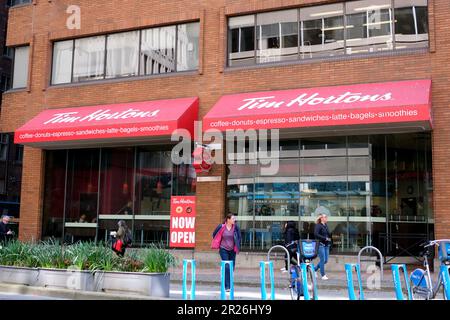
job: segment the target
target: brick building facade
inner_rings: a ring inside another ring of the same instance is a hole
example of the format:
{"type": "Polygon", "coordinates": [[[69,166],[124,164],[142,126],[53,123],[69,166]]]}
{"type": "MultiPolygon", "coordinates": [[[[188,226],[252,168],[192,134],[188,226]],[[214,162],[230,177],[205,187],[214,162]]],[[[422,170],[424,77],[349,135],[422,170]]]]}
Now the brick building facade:
{"type": "MultiPolygon", "coordinates": [[[[45,109],[88,106],[141,101],[190,97],[199,97],[199,119],[203,118],[219,99],[225,95],[238,93],[372,83],[408,80],[432,79],[432,92],[433,128],[431,132],[432,142],[432,180],[433,186],[432,209],[434,221],[434,237],[439,238],[450,238],[450,198],[448,194],[450,183],[447,178],[450,136],[450,113],[446,111],[450,104],[450,98],[447,93],[450,70],[448,59],[450,52],[450,30],[447,23],[450,7],[447,0],[428,0],[428,45],[424,48],[404,51],[398,50],[354,56],[345,56],[329,59],[307,59],[291,62],[260,64],[241,67],[229,67],[227,62],[228,32],[228,17],[318,5],[343,3],[335,0],[209,1],[94,1],[80,0],[75,2],[81,10],[81,29],[67,29],[66,23],[70,14],[65,11],[74,1],[33,0],[31,4],[11,8],[8,26],[7,45],[12,47],[29,45],[29,58],[28,79],[26,88],[9,90],[3,97],[0,126],[2,132],[13,132],[45,109]],[[53,42],[63,40],[157,26],[194,22],[199,22],[198,70],[169,74],[132,77],[55,85],[51,85],[53,42]]],[[[40,239],[42,235],[45,180],[46,150],[25,146],[24,150],[20,226],[19,235],[22,240],[40,239]]],[[[197,207],[196,250],[209,250],[211,230],[223,219],[227,202],[227,183],[225,165],[214,165],[212,171],[200,175],[220,177],[220,181],[196,181],[197,207]]]]}

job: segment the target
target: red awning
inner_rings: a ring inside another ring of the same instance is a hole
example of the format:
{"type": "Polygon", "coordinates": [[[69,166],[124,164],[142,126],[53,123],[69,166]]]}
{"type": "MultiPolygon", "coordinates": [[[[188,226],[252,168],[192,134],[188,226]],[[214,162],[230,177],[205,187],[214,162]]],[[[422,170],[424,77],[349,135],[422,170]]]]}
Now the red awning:
{"type": "Polygon", "coordinates": [[[186,98],[105,105],[72,108],[54,109],[45,110],[21,127],[15,133],[15,143],[45,148],[88,147],[86,146],[98,147],[104,145],[154,142],[159,140],[167,142],[173,132],[178,129],[186,129],[193,137],[194,123],[198,116],[198,98],[186,98]]]}
{"type": "Polygon", "coordinates": [[[365,130],[372,128],[402,128],[427,130],[431,128],[431,80],[405,81],[377,83],[289,90],[247,93],[223,96],[203,119],[203,130],[216,129],[220,131],[242,129],[287,129],[292,132],[301,130],[304,132],[322,130],[354,130],[358,128],[365,130]]]}

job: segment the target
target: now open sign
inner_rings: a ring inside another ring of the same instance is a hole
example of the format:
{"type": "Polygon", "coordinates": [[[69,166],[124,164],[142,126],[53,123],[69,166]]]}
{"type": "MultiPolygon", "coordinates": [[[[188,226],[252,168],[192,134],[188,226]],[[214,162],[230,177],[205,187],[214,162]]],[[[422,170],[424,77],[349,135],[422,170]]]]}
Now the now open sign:
{"type": "Polygon", "coordinates": [[[171,201],[170,233],[170,247],[189,248],[195,248],[195,226],[196,204],[196,196],[172,196],[171,201]]]}

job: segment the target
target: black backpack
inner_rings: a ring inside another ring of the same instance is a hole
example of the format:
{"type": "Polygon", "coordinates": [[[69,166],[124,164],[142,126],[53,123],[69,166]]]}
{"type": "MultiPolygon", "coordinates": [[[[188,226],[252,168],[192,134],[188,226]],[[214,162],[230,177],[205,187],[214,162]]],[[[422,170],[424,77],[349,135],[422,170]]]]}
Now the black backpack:
{"type": "Polygon", "coordinates": [[[127,247],[131,247],[132,243],[132,235],[130,231],[128,229],[125,233],[123,241],[125,246],[127,247]]]}

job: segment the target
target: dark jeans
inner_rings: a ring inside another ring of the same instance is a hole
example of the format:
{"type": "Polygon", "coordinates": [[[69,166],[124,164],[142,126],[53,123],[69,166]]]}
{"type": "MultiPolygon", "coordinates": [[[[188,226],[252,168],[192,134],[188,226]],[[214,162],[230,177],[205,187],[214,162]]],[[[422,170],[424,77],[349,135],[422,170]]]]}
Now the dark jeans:
{"type": "MultiPolygon", "coordinates": [[[[233,261],[233,271],[235,268],[235,262],[236,254],[233,249],[231,251],[220,248],[219,253],[222,261],[233,261]]],[[[225,290],[230,289],[230,272],[228,263],[225,267],[225,290]]]]}

